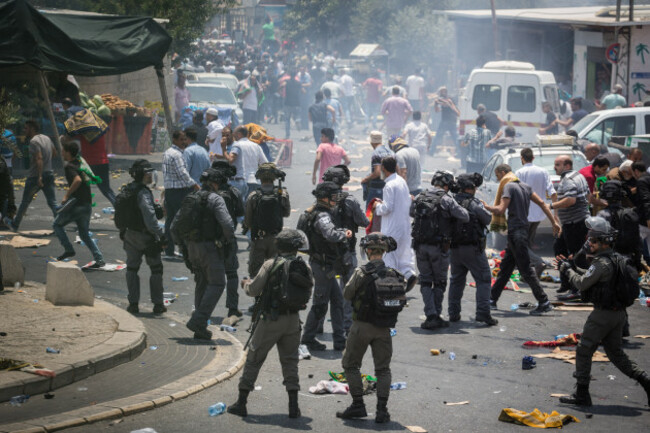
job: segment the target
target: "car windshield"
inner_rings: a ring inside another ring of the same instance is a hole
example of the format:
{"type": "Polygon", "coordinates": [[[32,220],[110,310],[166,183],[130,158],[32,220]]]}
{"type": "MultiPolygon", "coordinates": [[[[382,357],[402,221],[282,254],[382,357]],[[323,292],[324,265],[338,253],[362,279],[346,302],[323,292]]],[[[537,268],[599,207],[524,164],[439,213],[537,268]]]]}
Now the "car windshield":
{"type": "MultiPolygon", "coordinates": [[[[534,165],[544,168],[551,176],[556,175],[554,168],[554,162],[557,156],[562,153],[544,153],[540,155],[535,152],[534,165]]],[[[582,154],[571,151],[566,153],[571,155],[573,162],[573,168],[577,171],[588,165],[588,164],[585,158],[582,154]]],[[[511,167],[513,172],[515,172],[522,167],[520,156],[519,158],[518,154],[515,158],[514,156],[509,160],[509,164],[511,167]]]]}
{"type": "Polygon", "coordinates": [[[200,103],[209,103],[231,105],[236,105],[236,101],[231,90],[225,87],[197,86],[188,86],[191,102],[200,103]]]}
{"type": "Polygon", "coordinates": [[[569,129],[576,131],[579,135],[586,126],[592,123],[592,121],[596,119],[597,118],[599,114],[597,113],[593,113],[584,117],[569,129]]]}
{"type": "Polygon", "coordinates": [[[227,77],[209,76],[203,76],[199,77],[198,76],[196,81],[203,83],[222,84],[230,88],[236,88],[237,84],[238,83],[236,79],[232,79],[227,77]]]}

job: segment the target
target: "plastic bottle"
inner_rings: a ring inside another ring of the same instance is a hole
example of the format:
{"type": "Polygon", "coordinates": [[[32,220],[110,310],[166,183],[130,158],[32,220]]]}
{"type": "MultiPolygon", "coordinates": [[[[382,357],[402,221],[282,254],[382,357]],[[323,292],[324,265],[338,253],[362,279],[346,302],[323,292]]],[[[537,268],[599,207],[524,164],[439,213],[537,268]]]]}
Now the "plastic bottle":
{"type": "Polygon", "coordinates": [[[222,402],[219,402],[209,407],[208,410],[210,416],[216,416],[221,414],[225,412],[226,408],[226,404],[222,402]]]}
{"type": "Polygon", "coordinates": [[[60,353],[60,350],[49,347],[47,347],[46,350],[47,353],[58,354],[60,353]]]}
{"type": "Polygon", "coordinates": [[[237,329],[231,326],[221,324],[220,329],[221,331],[232,332],[236,332],[237,329]]]}
{"type": "Polygon", "coordinates": [[[21,286],[21,283],[17,281],[16,283],[15,281],[14,288],[16,291],[20,290],[21,286]]]}
{"type": "Polygon", "coordinates": [[[28,395],[19,395],[17,396],[11,397],[10,402],[11,406],[19,406],[23,403],[24,403],[31,397],[28,395]]]}
{"type": "Polygon", "coordinates": [[[556,335],[555,338],[556,341],[560,339],[565,338],[569,335],[566,334],[559,334],[561,335],[556,335]]]}
{"type": "Polygon", "coordinates": [[[397,390],[404,389],[407,387],[407,383],[405,382],[396,382],[392,384],[391,383],[390,389],[393,390],[397,390]]]}
{"type": "Polygon", "coordinates": [[[103,208],[102,211],[105,214],[114,214],[115,212],[114,208],[112,207],[105,207],[107,208],[103,208]]]}
{"type": "Polygon", "coordinates": [[[456,359],[456,356],[454,352],[450,352],[449,355],[449,359],[453,361],[454,360],[456,359]]]}
{"type": "Polygon", "coordinates": [[[392,337],[396,335],[397,331],[395,328],[390,328],[390,336],[392,337]]]}
{"type": "Polygon", "coordinates": [[[515,303],[514,303],[512,304],[511,305],[510,310],[513,311],[513,312],[518,310],[519,308],[519,304],[515,303]]]}

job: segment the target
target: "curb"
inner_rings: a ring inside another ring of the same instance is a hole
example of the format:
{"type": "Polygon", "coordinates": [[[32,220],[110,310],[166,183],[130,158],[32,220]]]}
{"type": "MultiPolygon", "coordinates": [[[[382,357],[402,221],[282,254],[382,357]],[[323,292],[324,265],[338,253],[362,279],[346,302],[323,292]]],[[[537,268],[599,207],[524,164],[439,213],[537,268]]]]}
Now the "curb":
{"type": "Polygon", "coordinates": [[[46,393],[62,387],[130,361],[138,357],[146,346],[146,336],[144,324],[121,309],[105,301],[95,299],[95,307],[97,312],[101,312],[111,317],[117,324],[117,329],[113,336],[100,345],[92,348],[93,355],[78,354],[68,359],[62,359],[54,363],[52,369],[56,374],[55,378],[50,378],[24,373],[26,378],[4,383],[0,391],[0,401],[9,401],[12,396],[24,394],[31,395],[46,393]]]}
{"type": "Polygon", "coordinates": [[[232,347],[222,346],[217,346],[217,352],[214,359],[207,365],[191,374],[159,388],[120,399],[39,419],[35,419],[12,425],[0,426],[0,433],[47,433],[106,420],[115,419],[160,407],[195,394],[229,379],[239,372],[245,363],[246,358],[242,343],[233,336],[226,332],[219,332],[219,337],[227,339],[232,343],[232,347]],[[215,370],[220,361],[220,354],[229,352],[234,350],[239,351],[239,356],[236,362],[220,373],[215,370]]]}

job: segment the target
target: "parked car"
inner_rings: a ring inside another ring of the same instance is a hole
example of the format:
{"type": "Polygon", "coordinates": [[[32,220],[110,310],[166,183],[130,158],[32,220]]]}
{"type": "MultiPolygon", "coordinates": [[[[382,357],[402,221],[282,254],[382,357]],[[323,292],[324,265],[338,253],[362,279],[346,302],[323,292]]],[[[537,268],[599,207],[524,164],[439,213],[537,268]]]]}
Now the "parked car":
{"type": "Polygon", "coordinates": [[[571,130],[575,131],[580,139],[585,139],[598,144],[608,144],[612,136],[629,136],[650,134],[650,107],[636,107],[634,108],[623,108],[595,111],[589,114],[572,126],[571,130]]]}
{"type": "Polygon", "coordinates": [[[218,106],[231,109],[240,121],[243,119],[243,112],[239,106],[232,90],[222,84],[215,84],[196,82],[188,82],[185,86],[189,89],[190,95],[190,103],[199,107],[218,106]]]}
{"type": "MultiPolygon", "coordinates": [[[[501,164],[507,164],[511,167],[513,172],[515,172],[522,167],[520,152],[525,146],[515,146],[513,147],[499,150],[490,158],[483,169],[482,174],[484,178],[483,184],[479,187],[476,194],[477,198],[482,200],[489,204],[493,204],[495,199],[499,183],[494,172],[495,168],[501,164]]],[[[561,177],[555,173],[554,166],[555,158],[560,155],[570,155],[573,161],[573,169],[579,170],[589,164],[583,154],[576,146],[558,145],[560,146],[532,147],[534,155],[534,165],[544,168],[548,173],[553,184],[556,189],[561,177]]],[[[552,228],[550,222],[546,219],[539,224],[538,233],[548,234],[552,233],[552,228]]],[[[492,245],[499,248],[505,245],[505,237],[500,235],[496,235],[497,238],[492,240],[492,245]]],[[[550,197],[542,197],[546,202],[550,204],[550,197]]]]}
{"type": "Polygon", "coordinates": [[[216,84],[223,84],[235,93],[237,88],[239,82],[236,76],[231,74],[223,73],[199,72],[186,72],[186,76],[187,82],[194,82],[216,84]]]}

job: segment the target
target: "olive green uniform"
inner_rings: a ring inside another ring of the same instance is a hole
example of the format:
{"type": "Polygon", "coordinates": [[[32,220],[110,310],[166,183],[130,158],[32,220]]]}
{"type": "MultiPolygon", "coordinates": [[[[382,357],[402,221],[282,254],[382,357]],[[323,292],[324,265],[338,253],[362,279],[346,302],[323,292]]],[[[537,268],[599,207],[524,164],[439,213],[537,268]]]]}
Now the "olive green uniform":
{"type": "MultiPolygon", "coordinates": [[[[377,398],[388,398],[390,390],[391,378],[390,362],[392,357],[392,343],[389,327],[378,327],[370,323],[357,320],[356,310],[353,314],[353,322],[349,333],[345,350],[343,354],[342,363],[350,389],[350,394],[354,397],[359,397],[363,395],[363,386],[360,371],[362,360],[369,345],[371,347],[377,382],[377,398]]],[[[362,290],[366,274],[361,269],[357,268],[345,287],[343,295],[346,300],[352,301],[357,293],[362,290]]],[[[369,263],[384,266],[383,260],[374,260],[369,263]]]]}
{"type": "Polygon", "coordinates": [[[602,290],[616,290],[611,286],[615,271],[613,263],[606,257],[613,253],[610,248],[597,254],[591,265],[584,273],[580,270],[576,271],[571,269],[566,272],[572,286],[577,288],[582,292],[593,292],[586,294],[594,301],[594,310],[589,316],[584,326],[583,333],[576,351],[576,377],[578,385],[589,385],[591,373],[592,356],[601,343],[609,359],[619,370],[632,379],[638,380],[643,373],[637,366],[635,362],[631,361],[622,349],[622,332],[626,319],[625,307],[613,305],[605,305],[598,300],[597,291],[602,290]],[[594,293],[597,297],[593,299],[594,293]]]}
{"type": "MultiPolygon", "coordinates": [[[[283,383],[287,391],[300,391],[298,371],[298,364],[299,360],[298,349],[300,343],[301,329],[299,313],[279,313],[276,320],[272,320],[270,311],[263,311],[259,322],[255,330],[250,343],[243,373],[239,383],[239,390],[253,391],[260,370],[270,350],[277,344],[278,352],[284,379],[283,383]]],[[[253,297],[260,296],[267,285],[274,262],[274,258],[264,262],[254,279],[247,282],[244,287],[246,294],[253,297]]],[[[282,256],[288,259],[296,256],[282,256]]]]}

